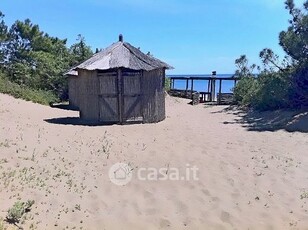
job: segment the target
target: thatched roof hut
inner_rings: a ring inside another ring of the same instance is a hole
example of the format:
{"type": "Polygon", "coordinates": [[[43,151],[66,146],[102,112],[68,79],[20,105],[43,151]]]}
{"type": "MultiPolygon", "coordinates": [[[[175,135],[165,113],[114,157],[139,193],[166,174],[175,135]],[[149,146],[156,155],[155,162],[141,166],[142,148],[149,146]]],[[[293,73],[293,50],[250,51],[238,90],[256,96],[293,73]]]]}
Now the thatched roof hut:
{"type": "Polygon", "coordinates": [[[88,120],[106,123],[124,123],[134,121],[146,123],[162,121],[165,117],[165,99],[164,92],[165,70],[173,67],[149,55],[143,53],[138,49],[126,42],[123,42],[123,38],[120,34],[119,41],[113,44],[72,69],[67,74],[69,86],[69,99],[71,104],[78,107],[80,111],[80,118],[88,120]]]}

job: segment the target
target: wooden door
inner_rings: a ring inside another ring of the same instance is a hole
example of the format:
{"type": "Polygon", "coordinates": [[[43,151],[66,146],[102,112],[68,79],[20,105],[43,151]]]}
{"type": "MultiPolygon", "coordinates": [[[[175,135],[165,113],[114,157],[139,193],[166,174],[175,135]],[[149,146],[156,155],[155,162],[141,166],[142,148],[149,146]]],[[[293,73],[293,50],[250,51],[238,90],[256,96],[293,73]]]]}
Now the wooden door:
{"type": "Polygon", "coordinates": [[[123,71],[121,75],[122,89],[123,94],[122,95],[122,104],[121,113],[123,117],[123,121],[125,122],[138,121],[143,121],[141,101],[142,96],[141,93],[141,81],[142,73],[140,72],[135,72],[123,71]]]}
{"type": "Polygon", "coordinates": [[[116,72],[109,72],[107,73],[98,73],[99,83],[99,109],[100,107],[99,113],[100,121],[108,123],[116,123],[121,121],[120,118],[119,109],[118,84],[118,73],[116,72]]]}

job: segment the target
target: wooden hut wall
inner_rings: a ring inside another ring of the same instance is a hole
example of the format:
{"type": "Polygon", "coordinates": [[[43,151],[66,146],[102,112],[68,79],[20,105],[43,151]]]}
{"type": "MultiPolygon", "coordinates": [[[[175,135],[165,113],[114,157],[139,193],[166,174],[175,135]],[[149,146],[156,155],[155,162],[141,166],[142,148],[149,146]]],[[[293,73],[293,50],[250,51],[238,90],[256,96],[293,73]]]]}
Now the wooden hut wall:
{"type": "Polygon", "coordinates": [[[97,71],[78,70],[78,86],[79,92],[78,102],[80,113],[80,117],[83,119],[97,121],[99,120],[99,104],[98,100],[99,100],[98,92],[99,88],[99,84],[97,75],[97,71]]]}
{"type": "Polygon", "coordinates": [[[122,110],[123,120],[124,122],[143,121],[142,108],[142,88],[141,84],[142,78],[142,71],[139,71],[127,69],[123,69],[121,70],[122,82],[122,86],[121,88],[123,97],[121,101],[122,105],[122,110]]]}
{"type": "Polygon", "coordinates": [[[150,123],[157,122],[161,121],[165,119],[165,94],[164,90],[165,72],[164,68],[151,71],[147,72],[148,71],[143,71],[142,84],[141,84],[143,95],[142,111],[143,113],[143,123],[150,123]]]}
{"type": "Polygon", "coordinates": [[[71,106],[78,107],[78,96],[79,98],[78,89],[78,83],[77,85],[78,80],[78,76],[69,76],[68,79],[68,91],[69,99],[69,103],[71,106]]]}
{"type": "Polygon", "coordinates": [[[118,85],[118,79],[120,72],[117,70],[109,70],[105,71],[99,71],[98,74],[98,93],[99,97],[98,101],[99,105],[99,109],[98,113],[99,115],[99,119],[101,122],[112,123],[118,123],[120,120],[119,100],[118,85]]]}
{"type": "MultiPolygon", "coordinates": [[[[73,78],[69,78],[70,93],[69,94],[72,105],[79,107],[81,119],[97,121],[101,120],[99,104],[100,96],[100,84],[97,71],[78,70],[78,77],[73,78]]],[[[165,93],[164,89],[165,73],[165,69],[157,69],[159,70],[147,71],[142,71],[142,73],[140,85],[142,97],[140,107],[136,107],[136,112],[141,109],[141,113],[144,123],[152,123],[161,121],[165,119],[165,93]]],[[[127,90],[133,85],[129,84],[127,90]]],[[[130,76],[123,76],[123,78],[127,78],[130,76]]],[[[126,79],[128,84],[130,79],[126,79]]],[[[104,94],[108,94],[107,90],[104,94]]],[[[132,94],[136,92],[135,91],[130,93],[132,94]]],[[[125,113],[125,107],[123,107],[124,111],[125,113]]],[[[133,89],[129,89],[129,92],[133,89]]],[[[112,89],[115,88],[110,86],[112,89]]],[[[125,91],[126,94],[129,93],[125,91]]],[[[132,115],[135,116],[133,112],[132,115]]]]}

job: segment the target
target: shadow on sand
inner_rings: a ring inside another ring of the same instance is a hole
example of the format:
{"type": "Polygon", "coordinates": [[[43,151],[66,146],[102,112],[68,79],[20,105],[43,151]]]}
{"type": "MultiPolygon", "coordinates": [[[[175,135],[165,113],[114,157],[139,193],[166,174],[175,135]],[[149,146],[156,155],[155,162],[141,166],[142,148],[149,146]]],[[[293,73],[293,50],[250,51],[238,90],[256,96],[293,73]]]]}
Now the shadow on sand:
{"type": "MultiPolygon", "coordinates": [[[[101,126],[112,125],[114,124],[108,123],[102,123],[85,120],[81,119],[78,117],[60,117],[58,118],[44,119],[45,122],[52,124],[68,125],[85,126],[101,126]]],[[[74,111],[79,111],[78,107],[72,106],[66,103],[60,103],[58,104],[54,104],[50,106],[53,108],[74,111]]]]}
{"type": "Polygon", "coordinates": [[[269,111],[259,112],[250,110],[248,111],[240,110],[234,106],[230,106],[220,111],[214,112],[212,113],[223,113],[232,114],[236,116],[235,120],[222,122],[225,124],[240,124],[244,127],[249,131],[260,131],[258,132],[267,131],[272,131],[285,130],[289,132],[297,132],[308,133],[308,109],[303,110],[299,111],[285,110],[269,111]]]}
{"type": "Polygon", "coordinates": [[[60,117],[62,118],[57,118],[45,119],[44,121],[48,123],[54,124],[67,125],[88,126],[107,126],[114,125],[114,123],[103,123],[93,122],[85,120],[83,120],[78,117],[60,117]]]}
{"type": "Polygon", "coordinates": [[[77,111],[79,111],[77,107],[69,105],[70,104],[59,103],[61,104],[52,104],[51,107],[54,108],[66,110],[77,111]]]}
{"type": "Polygon", "coordinates": [[[140,121],[130,121],[124,122],[120,124],[116,122],[102,122],[85,120],[81,119],[78,117],[62,117],[58,118],[44,119],[45,122],[52,124],[65,125],[84,126],[104,126],[121,125],[129,125],[142,124],[142,122],[140,121]]]}

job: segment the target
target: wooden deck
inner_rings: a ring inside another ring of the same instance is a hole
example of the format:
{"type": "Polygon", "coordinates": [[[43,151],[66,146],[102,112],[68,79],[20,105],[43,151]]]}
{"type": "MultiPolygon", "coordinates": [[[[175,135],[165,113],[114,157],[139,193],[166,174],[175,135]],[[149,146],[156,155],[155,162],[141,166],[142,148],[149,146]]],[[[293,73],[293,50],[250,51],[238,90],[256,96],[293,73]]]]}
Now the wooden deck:
{"type": "Polygon", "coordinates": [[[206,91],[201,91],[199,92],[200,96],[200,102],[217,102],[217,104],[221,104],[232,103],[233,98],[233,94],[231,93],[223,93],[222,91],[222,87],[223,81],[234,81],[234,87],[239,79],[238,77],[219,77],[215,75],[208,77],[197,77],[192,76],[188,77],[182,76],[184,77],[170,77],[170,90],[175,89],[175,81],[186,81],[186,85],[185,89],[186,91],[190,90],[190,92],[195,91],[194,86],[194,82],[199,81],[208,81],[208,85],[207,89],[204,90],[206,91]],[[216,83],[219,83],[218,92],[216,96],[216,83]],[[190,84],[190,88],[189,90],[189,86],[190,84]]]}

